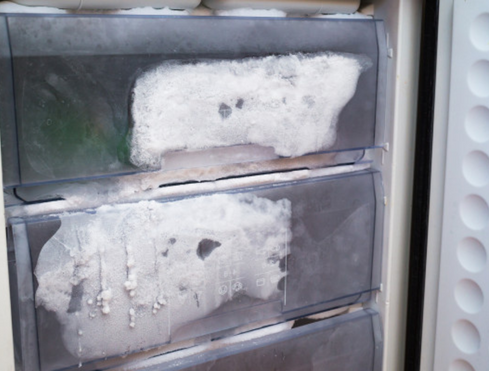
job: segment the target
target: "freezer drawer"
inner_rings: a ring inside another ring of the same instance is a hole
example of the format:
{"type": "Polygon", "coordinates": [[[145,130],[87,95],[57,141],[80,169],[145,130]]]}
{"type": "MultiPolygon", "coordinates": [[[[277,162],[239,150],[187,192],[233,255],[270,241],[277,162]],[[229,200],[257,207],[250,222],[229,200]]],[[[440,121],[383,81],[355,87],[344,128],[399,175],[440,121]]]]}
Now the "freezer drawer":
{"type": "Polygon", "coordinates": [[[4,185],[13,187],[66,180],[76,180],[165,169],[195,167],[195,156],[186,160],[185,154],[199,152],[199,166],[240,163],[326,152],[331,152],[331,164],[359,161],[364,149],[383,145],[384,87],[386,56],[383,22],[375,20],[272,19],[193,17],[56,16],[12,15],[0,17],[0,71],[7,81],[0,86],[3,108],[0,114],[2,140],[4,185]],[[168,161],[168,156],[182,156],[178,162],[168,161]]]}
{"type": "Polygon", "coordinates": [[[377,313],[368,309],[296,328],[289,331],[242,342],[219,349],[167,362],[163,361],[158,362],[158,357],[142,364],[128,365],[128,369],[134,370],[155,371],[163,370],[168,371],[202,371],[206,370],[219,371],[246,371],[250,370],[259,371],[279,370],[283,371],[312,370],[381,371],[382,345],[380,322],[377,313]]]}
{"type": "Polygon", "coordinates": [[[34,217],[10,219],[9,235],[10,269],[13,296],[12,309],[18,317],[16,333],[16,354],[24,370],[77,368],[80,362],[87,371],[95,368],[91,361],[114,357],[188,339],[210,339],[234,333],[239,327],[278,322],[369,299],[371,291],[379,288],[383,203],[380,173],[363,171],[352,174],[309,179],[172,199],[106,206],[93,210],[34,217]]]}

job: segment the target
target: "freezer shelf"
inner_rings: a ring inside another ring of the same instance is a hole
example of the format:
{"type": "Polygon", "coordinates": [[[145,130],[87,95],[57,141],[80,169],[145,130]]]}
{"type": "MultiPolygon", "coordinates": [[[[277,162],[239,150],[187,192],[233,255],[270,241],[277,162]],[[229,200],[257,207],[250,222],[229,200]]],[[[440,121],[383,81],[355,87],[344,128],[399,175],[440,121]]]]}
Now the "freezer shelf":
{"type": "Polygon", "coordinates": [[[16,353],[25,370],[77,368],[80,361],[86,371],[95,367],[87,362],[126,354],[181,340],[229,335],[237,328],[265,321],[273,323],[369,299],[371,291],[379,288],[381,236],[383,208],[380,173],[367,172],[304,180],[176,199],[107,206],[94,210],[50,216],[10,220],[9,246],[11,257],[10,273],[12,277],[13,311],[19,315],[21,327],[17,329],[16,353]]]}
{"type": "Polygon", "coordinates": [[[230,371],[246,371],[250,370],[259,371],[281,370],[282,371],[309,370],[381,371],[382,345],[381,331],[378,313],[368,309],[292,329],[292,330],[247,341],[192,356],[179,358],[177,361],[159,362],[157,358],[150,360],[146,367],[144,362],[127,368],[133,370],[156,371],[162,370],[169,371],[230,371]]]}
{"type": "Polygon", "coordinates": [[[11,187],[167,169],[166,157],[175,154],[184,156],[178,165],[182,168],[195,167],[193,160],[185,160],[185,153],[200,151],[202,165],[231,164],[324,152],[350,151],[332,158],[332,164],[357,162],[365,149],[382,145],[386,51],[383,23],[376,20],[272,19],[195,17],[83,16],[9,15],[0,18],[0,44],[9,46],[0,51],[2,75],[8,77],[0,92],[6,103],[1,122],[3,154],[4,185],[11,187]]]}

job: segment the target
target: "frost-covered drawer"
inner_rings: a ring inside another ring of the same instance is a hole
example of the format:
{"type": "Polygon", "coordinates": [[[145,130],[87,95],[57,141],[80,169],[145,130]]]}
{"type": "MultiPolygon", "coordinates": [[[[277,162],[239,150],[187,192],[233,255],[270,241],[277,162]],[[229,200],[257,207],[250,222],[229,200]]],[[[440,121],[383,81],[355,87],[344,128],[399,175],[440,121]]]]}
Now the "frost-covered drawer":
{"type": "Polygon", "coordinates": [[[331,159],[333,163],[355,162],[362,154],[361,149],[382,145],[384,81],[386,56],[382,21],[374,20],[274,19],[191,17],[85,16],[17,16],[0,17],[0,72],[7,78],[0,88],[6,103],[1,118],[4,184],[9,186],[97,177],[179,167],[185,168],[226,163],[238,163],[326,152],[349,151],[331,159]],[[184,153],[201,151],[198,165],[184,153]],[[167,160],[175,156],[180,160],[175,162],[167,160]]]}
{"type": "MultiPolygon", "coordinates": [[[[60,369],[100,359],[122,355],[173,342],[205,336],[223,336],[240,327],[266,321],[271,323],[369,299],[371,291],[378,288],[382,212],[383,208],[379,173],[365,171],[352,174],[304,180],[189,197],[100,207],[95,210],[10,220],[9,247],[13,255],[10,273],[19,286],[12,288],[14,309],[20,316],[18,355],[29,371],[39,367],[43,370],[60,369]]],[[[87,370],[96,366],[85,365],[87,370]]]]}
{"type": "Polygon", "coordinates": [[[219,371],[269,371],[273,370],[288,371],[308,370],[341,371],[381,371],[382,349],[383,345],[379,318],[377,313],[369,309],[329,319],[260,338],[232,344],[220,349],[204,352],[192,356],[182,357],[172,361],[164,361],[164,356],[155,358],[148,361],[129,365],[125,370],[164,371],[202,371],[206,370],[219,371]]]}

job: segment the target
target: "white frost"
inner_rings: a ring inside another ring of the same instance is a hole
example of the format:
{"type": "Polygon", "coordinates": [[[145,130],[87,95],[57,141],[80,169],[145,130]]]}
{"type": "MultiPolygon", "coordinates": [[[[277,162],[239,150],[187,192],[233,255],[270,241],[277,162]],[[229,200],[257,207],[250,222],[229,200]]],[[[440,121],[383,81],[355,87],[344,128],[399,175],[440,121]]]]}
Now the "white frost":
{"type": "MultiPolygon", "coordinates": [[[[283,296],[276,283],[286,274],[280,270],[280,260],[285,256],[290,236],[291,205],[287,199],[273,201],[248,194],[216,194],[165,203],[143,201],[136,204],[103,206],[90,213],[62,214],[60,228],[42,248],[35,271],[39,284],[36,294],[36,304],[54,312],[62,327],[62,338],[67,349],[83,362],[108,356],[118,355],[160,345],[171,340],[172,334],[190,322],[208,316],[224,304],[244,295],[251,298],[265,300],[277,300],[283,296]],[[137,290],[133,296],[128,295],[126,282],[133,282],[129,272],[137,272],[137,290]]],[[[236,315],[237,325],[242,324],[236,315]]]]}
{"type": "Polygon", "coordinates": [[[216,10],[214,13],[219,16],[247,17],[286,17],[287,13],[283,11],[275,9],[263,9],[241,8],[236,9],[222,10],[216,10]]]}
{"type": "Polygon", "coordinates": [[[273,147],[277,155],[292,157],[327,149],[335,143],[338,116],[343,108],[354,95],[360,73],[371,66],[369,57],[349,54],[318,53],[314,54],[297,54],[237,60],[222,60],[183,64],[172,62],[167,62],[145,73],[137,79],[133,90],[131,148],[131,162],[138,167],[150,169],[159,169],[165,153],[182,150],[204,150],[210,148],[249,144],[273,147]]]}

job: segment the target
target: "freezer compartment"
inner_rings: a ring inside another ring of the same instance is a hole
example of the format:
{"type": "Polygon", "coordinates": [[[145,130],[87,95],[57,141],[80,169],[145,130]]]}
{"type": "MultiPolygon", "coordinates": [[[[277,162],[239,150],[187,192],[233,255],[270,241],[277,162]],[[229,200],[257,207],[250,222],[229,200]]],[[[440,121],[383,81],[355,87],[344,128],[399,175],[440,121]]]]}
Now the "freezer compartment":
{"type": "Polygon", "coordinates": [[[191,371],[211,370],[216,371],[246,371],[251,370],[262,371],[279,370],[284,371],[307,370],[381,371],[382,346],[381,329],[378,313],[368,309],[357,312],[317,322],[287,331],[237,343],[230,339],[230,345],[217,349],[186,357],[165,361],[164,356],[147,361],[127,366],[129,370],[159,371],[159,370],[174,371],[180,370],[191,371]]]}
{"type": "Polygon", "coordinates": [[[219,193],[101,207],[97,209],[51,216],[10,219],[9,248],[15,256],[12,274],[16,275],[18,300],[13,302],[14,312],[19,313],[21,326],[17,333],[17,353],[26,370],[54,370],[81,366],[88,371],[97,367],[92,361],[118,356],[188,339],[203,341],[232,334],[240,328],[278,322],[337,307],[368,300],[371,292],[379,287],[383,202],[379,172],[364,172],[260,186],[219,193]]]}
{"type": "Polygon", "coordinates": [[[386,57],[383,23],[375,20],[275,19],[193,17],[55,16],[3,16],[0,34],[9,47],[3,51],[3,70],[10,82],[1,88],[7,103],[7,116],[1,123],[4,157],[5,186],[17,186],[161,170],[196,167],[194,160],[198,152],[199,166],[242,163],[325,152],[333,152],[331,164],[357,162],[362,149],[383,145],[384,80],[386,57]]]}

